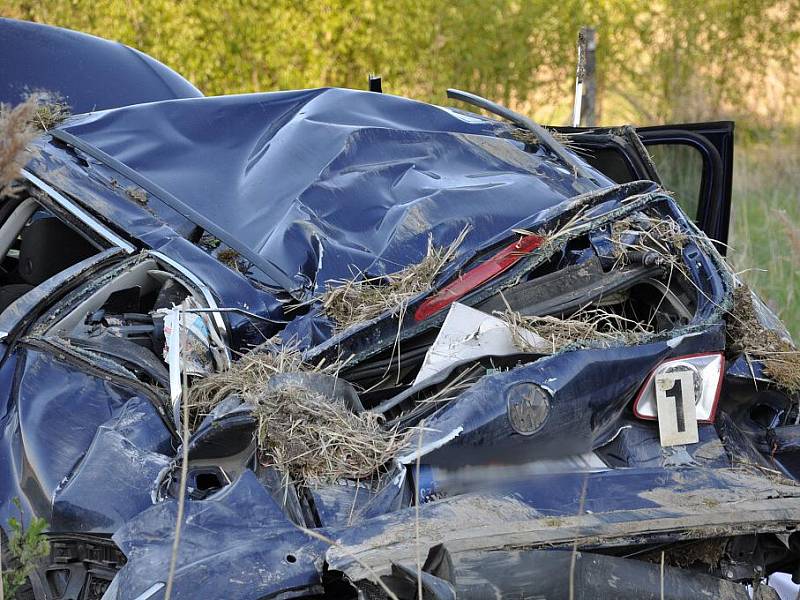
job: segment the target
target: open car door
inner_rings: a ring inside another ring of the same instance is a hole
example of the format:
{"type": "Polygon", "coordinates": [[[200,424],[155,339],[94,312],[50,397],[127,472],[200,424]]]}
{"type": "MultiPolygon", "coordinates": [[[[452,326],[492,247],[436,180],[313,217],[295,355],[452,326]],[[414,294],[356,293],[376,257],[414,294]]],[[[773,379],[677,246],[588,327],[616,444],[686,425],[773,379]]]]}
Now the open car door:
{"type": "Polygon", "coordinates": [[[554,127],[555,131],[569,136],[569,146],[593,166],[619,183],[643,179],[653,180],[675,193],[677,201],[707,235],[718,243],[719,250],[725,254],[730,219],[733,154],[734,123],[730,121],[670,125],[636,128],[629,126],[602,128],[554,127]]]}

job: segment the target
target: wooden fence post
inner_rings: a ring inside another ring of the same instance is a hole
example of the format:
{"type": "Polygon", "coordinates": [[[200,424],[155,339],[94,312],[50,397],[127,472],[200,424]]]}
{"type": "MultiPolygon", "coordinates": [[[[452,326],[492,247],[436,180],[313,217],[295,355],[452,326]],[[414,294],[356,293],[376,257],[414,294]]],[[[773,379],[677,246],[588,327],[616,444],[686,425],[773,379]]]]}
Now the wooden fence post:
{"type": "Polygon", "coordinates": [[[579,44],[583,43],[583,53],[584,57],[583,66],[583,81],[579,123],[584,126],[593,127],[597,125],[596,110],[596,49],[597,45],[596,30],[591,27],[582,27],[579,36],[579,44]]]}

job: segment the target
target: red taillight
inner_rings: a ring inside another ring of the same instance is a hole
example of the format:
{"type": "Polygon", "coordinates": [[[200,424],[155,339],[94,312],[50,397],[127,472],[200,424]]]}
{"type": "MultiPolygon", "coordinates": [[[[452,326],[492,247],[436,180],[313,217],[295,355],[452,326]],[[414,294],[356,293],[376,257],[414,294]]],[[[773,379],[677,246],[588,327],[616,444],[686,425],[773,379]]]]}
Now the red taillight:
{"type": "Polygon", "coordinates": [[[541,246],[544,241],[542,236],[532,235],[526,235],[516,242],[502,249],[486,261],[475,267],[428,298],[419,306],[415,313],[416,321],[422,321],[432,316],[511,267],[524,256],[541,246]]]}

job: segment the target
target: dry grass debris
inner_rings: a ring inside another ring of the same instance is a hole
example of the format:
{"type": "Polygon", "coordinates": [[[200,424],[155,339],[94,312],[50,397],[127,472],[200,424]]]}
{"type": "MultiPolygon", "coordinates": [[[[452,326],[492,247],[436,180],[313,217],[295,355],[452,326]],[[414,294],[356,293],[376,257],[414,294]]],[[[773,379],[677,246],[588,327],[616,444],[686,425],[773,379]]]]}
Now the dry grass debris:
{"type": "Polygon", "coordinates": [[[15,181],[19,178],[21,169],[26,165],[33,155],[29,147],[31,143],[40,133],[54,127],[70,116],[69,107],[63,99],[56,95],[44,92],[38,92],[28,95],[24,102],[12,107],[8,104],[0,104],[0,199],[16,192],[15,181]]]}
{"type": "Polygon", "coordinates": [[[650,325],[629,319],[615,313],[599,308],[590,309],[586,307],[567,318],[561,318],[553,316],[524,316],[510,309],[497,314],[509,327],[514,345],[522,351],[543,354],[555,353],[567,348],[592,347],[608,347],[620,344],[638,344],[647,336],[654,333],[650,325]],[[543,338],[544,343],[540,345],[532,344],[528,336],[522,335],[525,331],[533,333],[543,338]]]}
{"type": "Polygon", "coordinates": [[[32,123],[43,131],[47,131],[55,127],[68,118],[71,114],[70,107],[62,97],[48,93],[36,93],[28,97],[36,102],[36,111],[32,123]]]}
{"type": "Polygon", "coordinates": [[[639,556],[640,560],[655,563],[661,563],[662,557],[667,565],[685,569],[697,564],[701,563],[713,568],[717,568],[724,555],[728,542],[728,538],[720,537],[688,542],[672,547],[665,552],[659,549],[644,553],[639,556]]]}
{"type": "Polygon", "coordinates": [[[513,126],[509,130],[509,136],[513,139],[527,145],[535,145],[539,144],[539,138],[530,130],[525,128],[513,126]]]}
{"type": "Polygon", "coordinates": [[[364,478],[376,473],[380,467],[390,461],[408,441],[408,435],[383,426],[383,416],[367,411],[356,414],[343,401],[295,383],[273,386],[266,385],[276,375],[288,373],[317,373],[335,375],[341,364],[308,364],[295,348],[278,348],[270,344],[244,355],[228,369],[198,380],[190,387],[190,404],[195,412],[195,423],[205,413],[229,396],[238,396],[253,406],[253,413],[258,422],[257,437],[260,460],[295,478],[308,482],[332,482],[342,478],[364,478]]]}
{"type": "Polygon", "coordinates": [[[217,253],[217,259],[226,266],[235,271],[241,272],[239,258],[240,260],[240,253],[234,249],[230,248],[224,248],[217,253]]]}
{"type": "Polygon", "coordinates": [[[195,380],[189,391],[189,401],[192,408],[201,412],[210,410],[227,397],[235,395],[246,401],[254,401],[263,388],[264,384],[274,375],[291,372],[333,372],[336,366],[315,365],[309,364],[304,361],[301,353],[295,348],[283,346],[279,348],[272,340],[263,345],[255,348],[234,361],[228,370],[215,372],[210,376],[195,380]]]}
{"type": "Polygon", "coordinates": [[[263,459],[280,470],[306,482],[332,482],[342,478],[363,479],[375,474],[407,444],[409,437],[408,432],[400,433],[396,428],[388,430],[384,427],[382,415],[367,411],[355,415],[342,401],[327,398],[316,392],[302,387],[287,385],[270,391],[257,398],[254,413],[258,420],[258,439],[263,459]]]}
{"type": "Polygon", "coordinates": [[[775,331],[766,327],[760,322],[750,289],[742,284],[733,291],[733,306],[729,314],[727,334],[729,350],[743,353],[750,359],[760,360],[764,365],[765,373],[780,386],[790,392],[800,392],[800,351],[788,340],[775,331]]]}
{"type": "MultiPolygon", "coordinates": [[[[532,131],[523,127],[512,126],[505,130],[512,139],[527,145],[535,146],[541,143],[536,134],[532,131]]],[[[566,148],[572,151],[576,151],[580,150],[577,146],[570,134],[563,133],[553,129],[549,129],[549,132],[556,141],[566,148]]]]}
{"type": "Polygon", "coordinates": [[[429,238],[426,255],[420,262],[410,265],[399,271],[385,276],[353,280],[330,281],[326,292],[321,298],[323,310],[340,331],[356,324],[376,318],[388,310],[395,314],[402,314],[410,301],[419,294],[430,289],[442,268],[455,257],[456,251],[466,237],[469,228],[464,228],[454,241],[448,247],[438,247],[433,244],[432,238],[429,238]]]}
{"type": "Polygon", "coordinates": [[[127,196],[132,200],[140,204],[147,204],[148,198],[147,191],[142,188],[134,186],[129,186],[125,191],[127,196]]]}
{"type": "Polygon", "coordinates": [[[20,175],[21,170],[33,156],[28,146],[40,133],[32,123],[36,116],[38,102],[36,98],[30,97],[24,102],[14,107],[6,104],[0,104],[0,198],[13,194],[16,190],[14,183],[20,175]]]}
{"type": "Polygon", "coordinates": [[[611,240],[614,253],[622,265],[631,263],[634,256],[639,261],[648,256],[652,262],[684,270],[681,253],[689,240],[689,234],[673,219],[669,217],[654,217],[645,215],[641,213],[635,213],[622,219],[614,221],[611,226],[611,240]]]}

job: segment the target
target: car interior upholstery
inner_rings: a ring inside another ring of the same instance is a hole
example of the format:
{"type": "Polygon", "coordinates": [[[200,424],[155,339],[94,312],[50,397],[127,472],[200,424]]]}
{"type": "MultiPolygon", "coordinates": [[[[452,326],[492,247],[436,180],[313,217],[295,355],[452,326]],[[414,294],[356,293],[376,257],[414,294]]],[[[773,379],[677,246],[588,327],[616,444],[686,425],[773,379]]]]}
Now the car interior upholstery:
{"type": "Polygon", "coordinates": [[[0,254],[3,258],[0,268],[0,311],[4,310],[14,301],[49,278],[96,253],[98,249],[83,236],[59,219],[43,209],[31,198],[10,198],[0,208],[0,254]]]}

